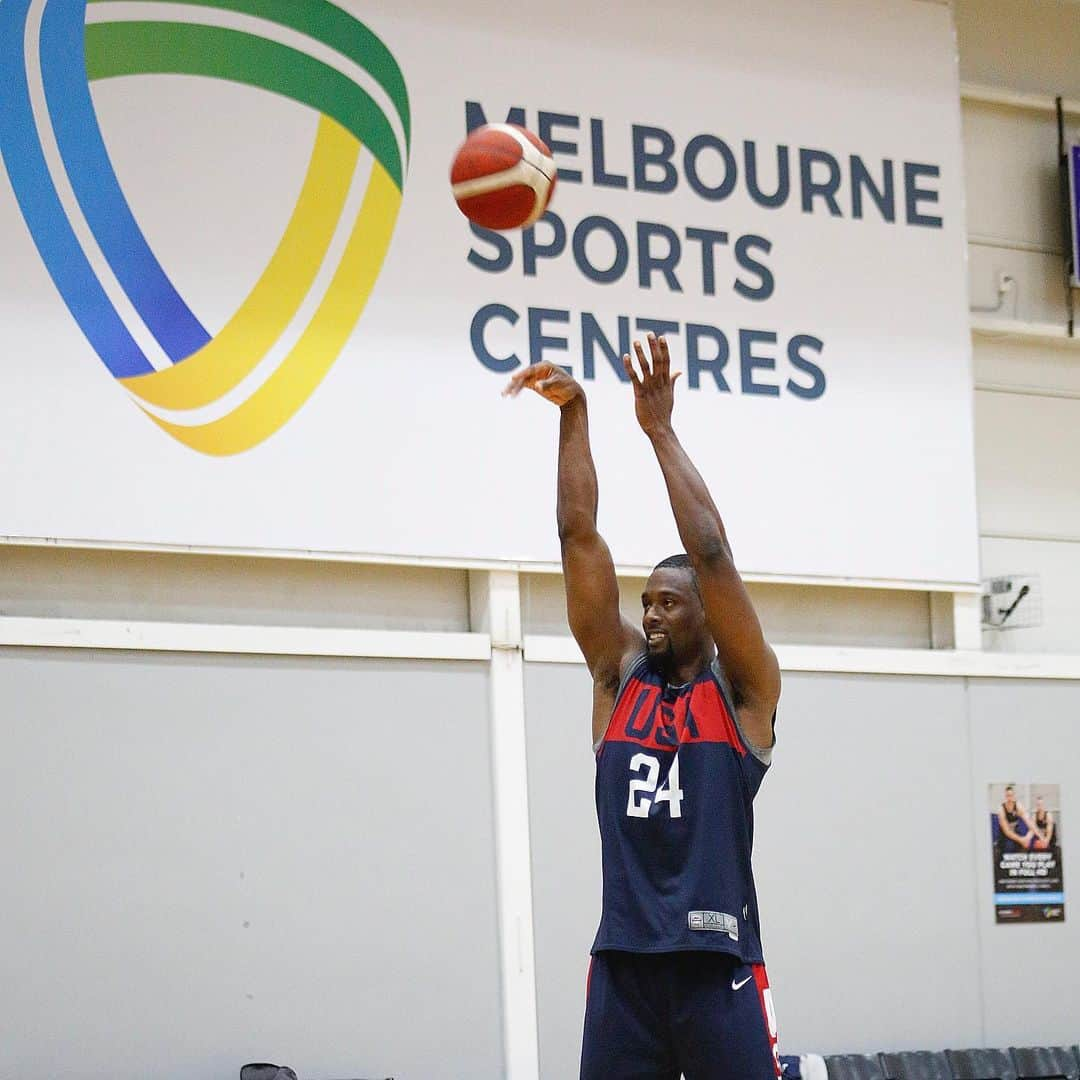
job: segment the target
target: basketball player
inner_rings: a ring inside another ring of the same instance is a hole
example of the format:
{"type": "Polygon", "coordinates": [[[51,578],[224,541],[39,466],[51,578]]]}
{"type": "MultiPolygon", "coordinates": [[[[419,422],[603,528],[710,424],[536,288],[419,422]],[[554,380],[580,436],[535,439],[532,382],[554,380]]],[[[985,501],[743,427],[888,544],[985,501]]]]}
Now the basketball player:
{"type": "Polygon", "coordinates": [[[580,1076],[588,1080],[723,1080],[774,1080],[779,1075],[774,1014],[761,952],[756,895],[751,872],[752,801],[770,763],[780,673],[730,551],[724,527],[708,489],[672,430],[673,386],[667,342],[649,334],[650,360],[635,342],[640,375],[628,355],[622,359],[633,388],[637,420],[656,453],[685,553],[660,562],[646,582],[640,626],[621,616],[613,558],[597,530],[597,480],[589,442],[585,391],[556,365],[542,363],[517,372],[505,392],[531,388],[560,408],[557,511],[570,626],[594,681],[592,730],[596,754],[596,797],[603,852],[603,908],[590,968],[580,1076]]]}
{"type": "Polygon", "coordinates": [[[1005,841],[1003,849],[1007,852],[1029,849],[1036,837],[1035,828],[1023,805],[1016,800],[1014,786],[1008,785],[1004,791],[1004,800],[998,813],[999,828],[1005,841]],[[1017,827],[1022,822],[1026,828],[1026,833],[1020,834],[1017,827]]]}
{"type": "Polygon", "coordinates": [[[1035,846],[1041,850],[1049,849],[1055,844],[1055,828],[1053,814],[1045,808],[1043,796],[1037,796],[1034,818],[1034,830],[1036,835],[1035,846]]]}

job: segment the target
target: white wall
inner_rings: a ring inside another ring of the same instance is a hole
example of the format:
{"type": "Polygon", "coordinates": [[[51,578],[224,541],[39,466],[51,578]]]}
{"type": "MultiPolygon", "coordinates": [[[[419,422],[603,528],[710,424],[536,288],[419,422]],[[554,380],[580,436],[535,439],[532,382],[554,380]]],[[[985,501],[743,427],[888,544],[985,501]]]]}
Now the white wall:
{"type": "Polygon", "coordinates": [[[1072,139],[1080,138],[1080,70],[1074,61],[1080,46],[1080,9],[1075,3],[1037,0],[1019,5],[1002,0],[962,0],[956,6],[961,80],[990,90],[965,99],[963,111],[971,305],[996,307],[1000,274],[1013,278],[997,312],[975,312],[979,330],[974,339],[977,482],[983,577],[1029,572],[1041,576],[1044,621],[1039,628],[985,632],[984,649],[1005,652],[1080,652],[1080,452],[1080,341],[1065,340],[1067,309],[1063,275],[1064,244],[1057,164],[1058,133],[1051,98],[1060,94],[1070,106],[1065,125],[1072,139]]]}

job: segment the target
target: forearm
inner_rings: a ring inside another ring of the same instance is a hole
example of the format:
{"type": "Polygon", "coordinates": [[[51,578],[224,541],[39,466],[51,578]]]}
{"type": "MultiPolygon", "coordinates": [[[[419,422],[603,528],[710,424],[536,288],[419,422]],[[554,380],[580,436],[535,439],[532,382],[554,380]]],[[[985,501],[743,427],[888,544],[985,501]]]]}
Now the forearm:
{"type": "Polygon", "coordinates": [[[586,399],[581,394],[560,409],[560,423],[557,484],[557,520],[559,535],[562,539],[585,532],[595,532],[598,500],[598,483],[589,441],[586,399]]]}
{"type": "Polygon", "coordinates": [[[731,554],[721,517],[703,479],[669,425],[648,433],[665,481],[678,531],[686,552],[693,561],[707,561],[720,557],[730,559],[731,554]]]}

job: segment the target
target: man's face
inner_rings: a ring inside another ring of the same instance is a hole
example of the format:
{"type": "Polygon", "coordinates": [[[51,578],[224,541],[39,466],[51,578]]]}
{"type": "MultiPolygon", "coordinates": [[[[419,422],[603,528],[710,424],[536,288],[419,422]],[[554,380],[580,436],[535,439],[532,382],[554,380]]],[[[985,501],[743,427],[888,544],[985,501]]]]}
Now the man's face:
{"type": "Polygon", "coordinates": [[[699,652],[708,636],[703,607],[689,571],[678,568],[663,568],[653,572],[647,582],[642,597],[643,610],[642,625],[646,638],[648,654],[651,658],[662,663],[678,662],[699,652]]]}

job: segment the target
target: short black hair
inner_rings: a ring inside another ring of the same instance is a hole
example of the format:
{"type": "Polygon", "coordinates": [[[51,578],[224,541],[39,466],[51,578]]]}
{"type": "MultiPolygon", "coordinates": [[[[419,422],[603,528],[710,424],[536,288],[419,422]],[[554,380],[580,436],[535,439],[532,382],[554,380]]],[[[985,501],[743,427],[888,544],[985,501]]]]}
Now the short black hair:
{"type": "Polygon", "coordinates": [[[653,570],[669,568],[677,568],[693,570],[693,565],[688,555],[684,553],[680,553],[667,557],[654,566],[653,570]]]}
{"type": "Polygon", "coordinates": [[[695,591],[700,597],[700,592],[697,575],[693,565],[688,555],[684,553],[680,553],[668,557],[662,560],[654,566],[653,571],[664,569],[680,569],[688,572],[695,591]]]}

